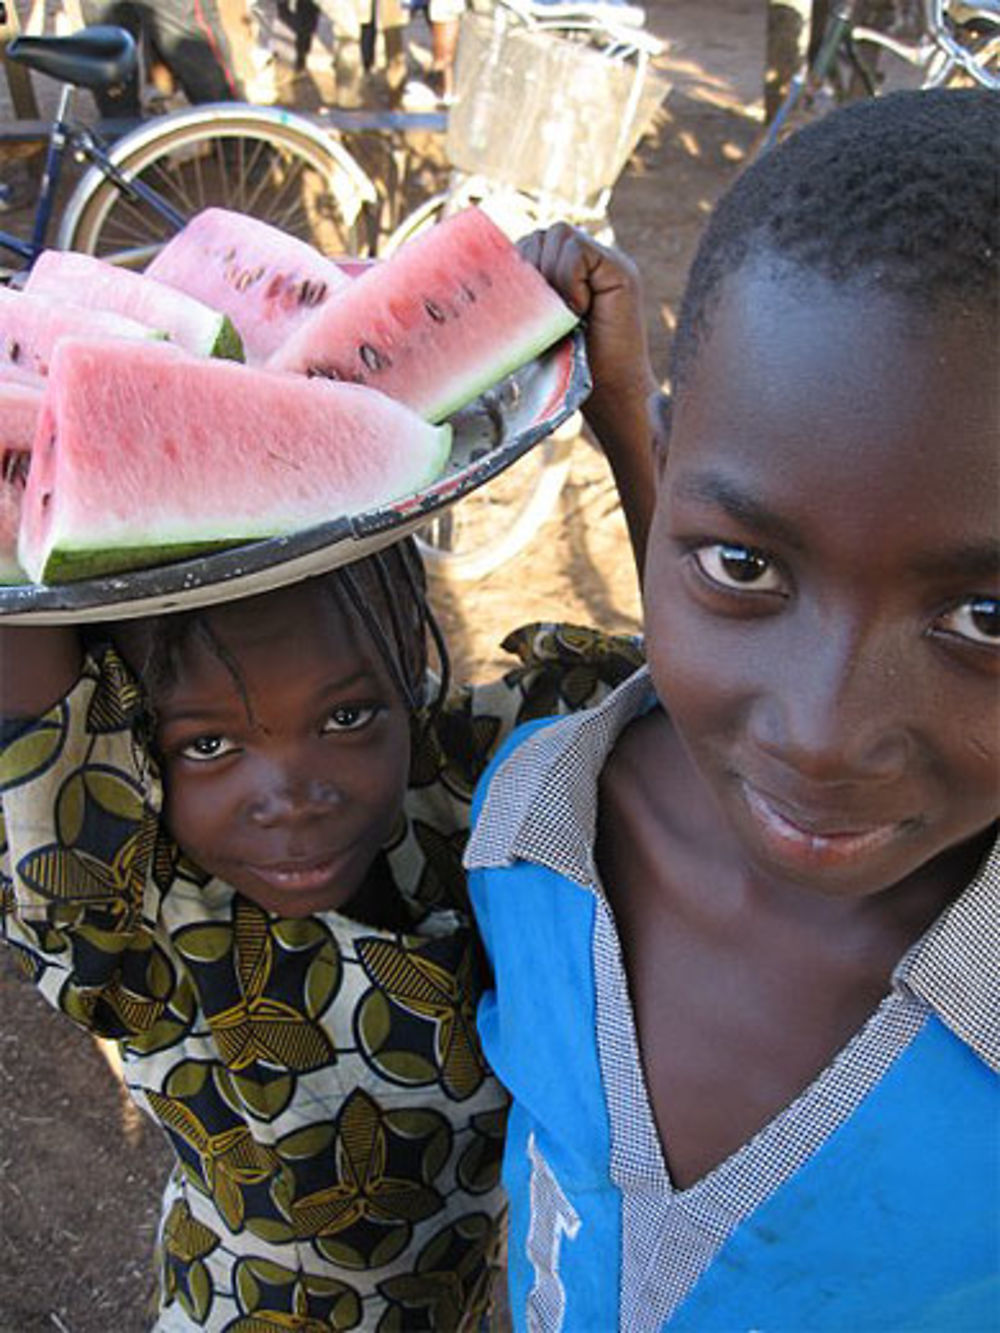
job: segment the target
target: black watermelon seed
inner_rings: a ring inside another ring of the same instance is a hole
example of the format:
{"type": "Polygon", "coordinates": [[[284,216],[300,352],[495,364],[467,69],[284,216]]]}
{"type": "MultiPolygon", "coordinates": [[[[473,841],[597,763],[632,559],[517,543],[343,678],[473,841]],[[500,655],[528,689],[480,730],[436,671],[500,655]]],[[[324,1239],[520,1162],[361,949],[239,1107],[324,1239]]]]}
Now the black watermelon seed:
{"type": "Polygon", "coordinates": [[[362,343],[359,349],[359,356],[369,370],[377,371],[387,367],[391,364],[389,358],[368,343],[362,343]]]}
{"type": "Polygon", "coordinates": [[[345,377],[334,367],[330,365],[322,365],[312,364],[307,367],[306,372],[307,378],[321,378],[329,380],[340,380],[345,377]]]}
{"type": "Polygon", "coordinates": [[[444,323],[446,319],[445,313],[435,302],[428,298],[425,298],[423,303],[426,312],[433,321],[439,323],[444,323]]]}
{"type": "Polygon", "coordinates": [[[300,286],[299,293],[299,303],[310,308],[319,304],[324,300],[327,293],[327,284],[322,281],[313,282],[304,278],[300,286]]]}
{"type": "Polygon", "coordinates": [[[21,349],[20,345],[16,340],[12,338],[8,340],[7,347],[8,356],[11,362],[17,363],[20,359],[21,353],[21,349]]]}

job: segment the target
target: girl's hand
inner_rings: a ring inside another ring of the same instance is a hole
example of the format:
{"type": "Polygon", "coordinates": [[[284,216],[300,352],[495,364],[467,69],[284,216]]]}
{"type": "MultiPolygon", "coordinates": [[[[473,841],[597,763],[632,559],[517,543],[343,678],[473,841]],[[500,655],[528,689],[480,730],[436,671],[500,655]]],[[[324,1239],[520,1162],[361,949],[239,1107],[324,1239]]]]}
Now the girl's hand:
{"type": "Polygon", "coordinates": [[[602,246],[580,229],[561,223],[531,234],[518,243],[522,255],[537,268],[573,311],[585,321],[588,357],[595,388],[585,410],[587,416],[602,414],[603,404],[620,413],[623,399],[640,399],[644,413],[646,401],[656,386],[650,365],[639,274],[634,262],[622,252],[602,246]]]}

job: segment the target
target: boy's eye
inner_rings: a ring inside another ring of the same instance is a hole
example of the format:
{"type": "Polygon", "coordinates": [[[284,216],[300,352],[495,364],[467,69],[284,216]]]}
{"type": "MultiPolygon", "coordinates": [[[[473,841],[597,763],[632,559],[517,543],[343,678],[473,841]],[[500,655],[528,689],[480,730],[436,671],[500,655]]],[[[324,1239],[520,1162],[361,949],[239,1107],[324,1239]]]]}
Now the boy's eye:
{"type": "Polygon", "coordinates": [[[770,558],[758,550],[741,544],[725,543],[715,543],[697,548],[692,554],[702,574],[711,581],[727,589],[745,589],[756,592],[778,592],[784,589],[783,581],[770,558]]]}
{"type": "Polygon", "coordinates": [[[939,623],[947,632],[980,645],[1000,647],[1000,598],[983,596],[971,598],[948,612],[939,623]]]}
{"type": "Polygon", "coordinates": [[[368,725],[374,718],[379,710],[376,706],[366,705],[341,705],[331,711],[328,716],[324,731],[332,732],[357,731],[368,725]]]}
{"type": "Polygon", "coordinates": [[[234,744],[222,735],[205,735],[197,737],[181,746],[177,752],[183,757],[197,761],[208,761],[224,756],[235,749],[234,744]]]}

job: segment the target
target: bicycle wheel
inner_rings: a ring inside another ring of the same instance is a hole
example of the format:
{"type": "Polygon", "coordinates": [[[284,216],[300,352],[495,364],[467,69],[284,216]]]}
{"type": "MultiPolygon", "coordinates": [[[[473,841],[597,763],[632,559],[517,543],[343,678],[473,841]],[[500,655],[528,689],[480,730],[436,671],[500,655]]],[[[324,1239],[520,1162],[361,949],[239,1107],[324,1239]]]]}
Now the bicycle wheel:
{"type": "MultiPolygon", "coordinates": [[[[139,180],[186,218],[208,207],[217,206],[253,215],[332,254],[360,254],[368,250],[368,207],[377,199],[372,182],[343,147],[305,119],[284,111],[238,104],[224,104],[179,111],[143,126],[117,143],[109,158],[126,181],[139,180]]],[[[176,229],[149,204],[127,193],[100,167],[89,169],[67,205],[60,227],[58,245],[138,268],[144,267],[176,229]]]]}
{"type": "Polygon", "coordinates": [[[580,414],[574,414],[557,432],[539,444],[491,482],[468,495],[415,534],[415,539],[430,575],[460,581],[475,581],[498,569],[526,547],[555,509],[569,473],[574,443],[580,431],[580,414]]]}

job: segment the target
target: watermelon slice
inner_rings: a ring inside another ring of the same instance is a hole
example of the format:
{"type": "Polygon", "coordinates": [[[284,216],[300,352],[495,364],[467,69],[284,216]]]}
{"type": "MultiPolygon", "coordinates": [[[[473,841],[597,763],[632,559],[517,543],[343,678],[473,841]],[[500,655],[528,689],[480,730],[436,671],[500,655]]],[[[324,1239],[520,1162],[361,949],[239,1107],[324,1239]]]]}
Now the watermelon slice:
{"type": "Polygon", "coordinates": [[[55,351],[34,445],[21,522],[18,558],[33,582],[61,582],[169,562],[212,549],[296,531],[334,518],[381,506],[428,486],[443,470],[450,450],[451,429],[430,426],[407,408],[370,389],[255,371],[229,361],[195,358],[168,344],[67,339],[55,351]]]}
{"type": "Polygon", "coordinates": [[[145,271],[147,276],[195,297],[228,315],[240,333],[248,362],[261,364],[331,294],[350,285],[350,278],[312,246],[250,216],[216,207],[199,212],[160,252],[145,271]]]}
{"type": "Polygon", "coordinates": [[[164,331],[171,340],[196,355],[243,359],[242,343],[229,317],[195,299],[141,274],[133,272],[92,256],[65,251],[46,250],[35,261],[24,288],[28,293],[45,295],[130,317],[148,326],[164,331]]]}
{"type": "Polygon", "coordinates": [[[9,584],[24,582],[25,576],[18,562],[16,553],[19,523],[31,449],[42,402],[42,389],[28,384],[0,378],[0,583],[9,584]]]}
{"type": "Polygon", "coordinates": [[[67,302],[64,298],[36,295],[0,287],[0,365],[6,364],[20,370],[42,375],[47,374],[54,346],[61,337],[74,335],[129,339],[163,339],[163,333],[128,317],[67,302]]]}
{"type": "Polygon", "coordinates": [[[11,383],[25,385],[40,392],[44,391],[46,381],[44,376],[36,372],[24,369],[13,363],[0,359],[0,386],[4,383],[11,383]]]}
{"type": "Polygon", "coordinates": [[[370,385],[409,405],[429,420],[440,421],[554,343],[577,323],[577,318],[504,234],[479,208],[466,209],[411,240],[389,258],[358,276],[346,290],[316,311],[268,361],[269,368],[370,385]]]}

